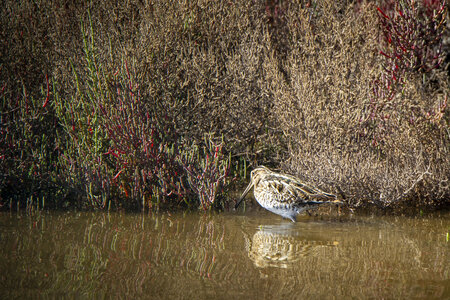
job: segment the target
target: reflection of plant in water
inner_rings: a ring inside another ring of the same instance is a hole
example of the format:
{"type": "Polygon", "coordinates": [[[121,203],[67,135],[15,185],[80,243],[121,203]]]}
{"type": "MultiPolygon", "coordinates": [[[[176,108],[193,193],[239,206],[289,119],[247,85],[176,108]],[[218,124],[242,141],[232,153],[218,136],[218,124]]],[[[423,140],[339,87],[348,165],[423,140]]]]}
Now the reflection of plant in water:
{"type": "MultiPolygon", "coordinates": [[[[174,276],[182,276],[186,273],[193,278],[211,278],[215,274],[217,262],[217,254],[225,249],[225,230],[223,225],[204,215],[197,218],[161,214],[157,216],[148,217],[144,215],[139,216],[140,220],[134,221],[136,225],[118,227],[116,231],[105,230],[97,226],[100,231],[88,239],[105,241],[105,247],[114,250],[109,252],[109,263],[104,275],[108,279],[113,281],[120,278],[128,278],[127,282],[119,280],[117,284],[111,289],[119,291],[126,290],[145,290],[144,283],[156,277],[165,277],[168,273],[179,274],[174,276]]],[[[163,281],[153,282],[156,286],[163,281]]]]}
{"type": "Polygon", "coordinates": [[[421,298],[444,298],[449,257],[446,235],[449,223],[445,216],[438,218],[369,218],[353,217],[343,222],[325,221],[297,223],[293,226],[264,226],[247,236],[240,230],[236,230],[238,226],[252,227],[251,223],[243,224],[242,219],[223,215],[189,214],[169,214],[147,215],[83,213],[45,214],[28,216],[0,215],[2,224],[13,218],[14,224],[2,231],[2,246],[0,250],[0,269],[7,271],[0,274],[3,298],[30,298],[37,292],[51,299],[63,293],[71,298],[116,298],[125,294],[130,298],[158,297],[165,298],[209,298],[212,293],[216,295],[247,295],[252,299],[261,294],[271,296],[292,295],[303,299],[311,295],[325,296],[335,292],[337,298],[410,298],[417,295],[421,298]],[[243,245],[246,238],[247,252],[243,245]],[[333,285],[340,282],[338,289],[333,285]],[[417,287],[411,290],[411,283],[417,287]]]}

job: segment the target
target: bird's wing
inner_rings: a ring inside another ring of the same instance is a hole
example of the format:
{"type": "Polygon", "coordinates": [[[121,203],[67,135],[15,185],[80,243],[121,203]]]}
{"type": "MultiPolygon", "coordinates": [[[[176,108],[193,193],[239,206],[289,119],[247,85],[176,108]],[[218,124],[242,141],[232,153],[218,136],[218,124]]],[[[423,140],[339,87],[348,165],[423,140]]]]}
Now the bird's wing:
{"type": "Polygon", "coordinates": [[[301,199],[305,202],[320,202],[329,201],[337,198],[335,195],[324,192],[307,184],[300,181],[299,179],[292,176],[288,176],[279,174],[270,174],[264,178],[264,183],[266,184],[266,188],[270,189],[272,193],[277,194],[281,197],[287,201],[292,198],[301,199]]]}

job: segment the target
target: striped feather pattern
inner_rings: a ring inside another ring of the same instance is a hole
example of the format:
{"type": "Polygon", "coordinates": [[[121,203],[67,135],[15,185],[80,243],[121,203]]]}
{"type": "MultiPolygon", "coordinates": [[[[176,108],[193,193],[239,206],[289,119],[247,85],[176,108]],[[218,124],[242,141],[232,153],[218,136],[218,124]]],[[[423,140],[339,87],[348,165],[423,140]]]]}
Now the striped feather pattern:
{"type": "Polygon", "coordinates": [[[296,177],[273,172],[266,167],[260,166],[252,171],[249,185],[244,192],[236,205],[236,209],[253,186],[254,188],[254,197],[261,206],[270,211],[290,219],[295,222],[296,216],[305,210],[313,208],[324,203],[342,203],[335,195],[324,192],[316,188],[302,182],[296,177]]]}

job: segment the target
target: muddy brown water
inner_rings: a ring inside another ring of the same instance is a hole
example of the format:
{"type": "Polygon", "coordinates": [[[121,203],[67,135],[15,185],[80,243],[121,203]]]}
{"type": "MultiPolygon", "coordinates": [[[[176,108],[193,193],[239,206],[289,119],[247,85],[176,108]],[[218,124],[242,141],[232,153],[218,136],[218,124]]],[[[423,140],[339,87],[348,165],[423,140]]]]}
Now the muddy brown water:
{"type": "Polygon", "coordinates": [[[0,299],[54,298],[197,299],[389,299],[450,299],[450,213],[412,217],[343,215],[301,216],[296,224],[263,210],[256,209],[249,212],[201,213],[161,213],[147,214],[67,212],[44,212],[31,215],[12,213],[0,213],[0,299]]]}

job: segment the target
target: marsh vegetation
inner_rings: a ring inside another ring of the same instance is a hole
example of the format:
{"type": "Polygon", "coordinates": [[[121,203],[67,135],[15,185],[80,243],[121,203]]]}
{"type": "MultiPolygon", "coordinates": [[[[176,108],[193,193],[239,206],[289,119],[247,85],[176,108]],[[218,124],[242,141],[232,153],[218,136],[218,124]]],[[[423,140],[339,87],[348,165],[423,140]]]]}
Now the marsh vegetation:
{"type": "Polygon", "coordinates": [[[385,208],[407,203],[416,206],[441,207],[449,204],[449,135],[448,4],[444,1],[200,1],[7,1],[0,9],[0,205],[2,209],[42,207],[115,208],[140,209],[165,206],[199,207],[203,209],[229,206],[229,190],[256,166],[263,164],[296,176],[325,190],[343,193],[350,207],[362,207],[372,204],[385,208]]]}

